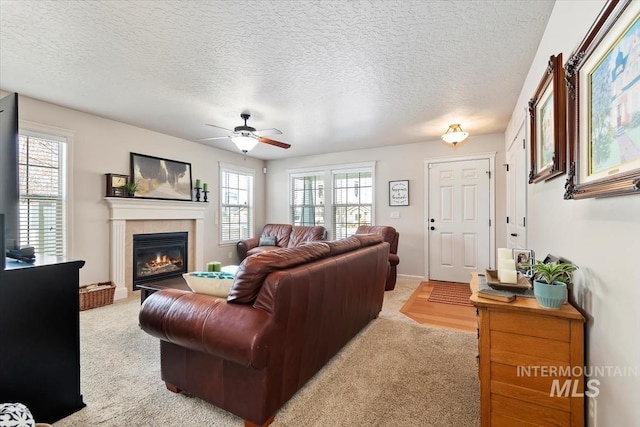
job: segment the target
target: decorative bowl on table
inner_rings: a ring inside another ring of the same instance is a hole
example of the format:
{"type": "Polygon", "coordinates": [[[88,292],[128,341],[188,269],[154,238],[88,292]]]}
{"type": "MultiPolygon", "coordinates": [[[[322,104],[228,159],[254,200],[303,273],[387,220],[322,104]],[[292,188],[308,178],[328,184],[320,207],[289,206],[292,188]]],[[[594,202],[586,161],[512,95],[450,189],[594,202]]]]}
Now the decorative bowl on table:
{"type": "Polygon", "coordinates": [[[183,277],[191,290],[195,293],[204,294],[226,298],[233,284],[234,279],[234,275],[224,272],[191,272],[189,273],[184,273],[183,277]]]}

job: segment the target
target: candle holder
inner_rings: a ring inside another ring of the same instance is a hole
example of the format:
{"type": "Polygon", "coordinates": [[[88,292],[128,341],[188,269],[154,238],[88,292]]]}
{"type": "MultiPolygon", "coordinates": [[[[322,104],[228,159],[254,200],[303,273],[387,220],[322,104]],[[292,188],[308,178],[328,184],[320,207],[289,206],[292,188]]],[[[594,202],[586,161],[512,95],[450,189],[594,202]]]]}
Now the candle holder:
{"type": "Polygon", "coordinates": [[[196,201],[200,201],[201,194],[200,189],[201,191],[201,187],[195,187],[196,191],[196,201]]]}
{"type": "Polygon", "coordinates": [[[208,196],[206,195],[210,192],[206,190],[204,190],[203,193],[203,201],[206,202],[208,201],[208,196]]]}

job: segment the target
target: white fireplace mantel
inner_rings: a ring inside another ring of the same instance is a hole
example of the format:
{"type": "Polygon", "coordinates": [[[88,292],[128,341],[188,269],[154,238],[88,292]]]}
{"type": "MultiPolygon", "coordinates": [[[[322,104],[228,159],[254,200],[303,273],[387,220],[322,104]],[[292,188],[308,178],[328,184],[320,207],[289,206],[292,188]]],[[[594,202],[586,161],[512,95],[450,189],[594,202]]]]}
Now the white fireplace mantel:
{"type": "Polygon", "coordinates": [[[110,222],[110,252],[111,256],[110,269],[111,280],[116,284],[115,299],[120,299],[128,297],[125,275],[126,265],[125,253],[126,221],[141,220],[191,220],[195,221],[194,252],[194,258],[196,269],[203,269],[204,247],[204,223],[205,211],[208,204],[188,201],[157,200],[153,199],[118,198],[105,197],[104,199],[109,206],[110,212],[109,218],[110,222]]]}

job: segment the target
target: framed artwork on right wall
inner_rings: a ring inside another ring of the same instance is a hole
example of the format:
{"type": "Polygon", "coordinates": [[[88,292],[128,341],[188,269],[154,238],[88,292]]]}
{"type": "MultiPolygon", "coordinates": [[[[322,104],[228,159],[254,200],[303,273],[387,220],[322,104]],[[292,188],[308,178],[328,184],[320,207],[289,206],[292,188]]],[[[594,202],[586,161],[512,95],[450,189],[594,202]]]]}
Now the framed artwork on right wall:
{"type": "Polygon", "coordinates": [[[565,188],[565,199],[575,199],[640,194],[640,59],[638,43],[640,39],[640,2],[628,0],[609,0],[588,33],[565,65],[568,99],[568,114],[569,170],[565,188]]]}
{"type": "Polygon", "coordinates": [[[534,95],[529,102],[530,126],[530,154],[531,166],[529,178],[529,183],[535,183],[548,180],[564,174],[566,170],[566,127],[564,70],[562,66],[562,53],[555,56],[551,56],[546,69],[534,95]]]}

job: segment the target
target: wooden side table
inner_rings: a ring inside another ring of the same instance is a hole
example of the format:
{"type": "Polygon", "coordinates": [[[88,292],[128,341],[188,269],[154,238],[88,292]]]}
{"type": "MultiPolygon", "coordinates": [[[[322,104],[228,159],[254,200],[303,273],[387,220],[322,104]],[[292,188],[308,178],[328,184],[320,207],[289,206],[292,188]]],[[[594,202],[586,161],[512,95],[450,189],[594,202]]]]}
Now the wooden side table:
{"type": "Polygon", "coordinates": [[[477,295],[478,285],[475,272],[470,283],[472,291],[471,302],[476,306],[478,313],[479,351],[479,368],[481,403],[481,425],[532,425],[584,427],[584,318],[578,310],[569,304],[564,304],[560,310],[551,310],[540,307],[534,298],[517,297],[515,301],[508,303],[482,298],[477,295]]]}

